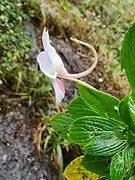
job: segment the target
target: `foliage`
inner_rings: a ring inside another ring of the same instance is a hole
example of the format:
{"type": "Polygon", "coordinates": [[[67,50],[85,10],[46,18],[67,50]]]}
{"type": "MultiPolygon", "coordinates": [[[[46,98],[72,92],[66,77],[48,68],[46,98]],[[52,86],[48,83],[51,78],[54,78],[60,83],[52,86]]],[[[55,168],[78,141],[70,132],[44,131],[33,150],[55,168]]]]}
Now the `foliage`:
{"type": "Polygon", "coordinates": [[[31,46],[31,44],[30,40],[26,34],[24,30],[23,23],[23,21],[27,18],[26,14],[23,13],[22,9],[22,5],[20,0],[17,0],[13,1],[2,1],[1,4],[0,14],[1,14],[0,18],[2,23],[1,22],[0,35],[1,36],[0,43],[0,47],[2,52],[1,67],[1,75],[3,72],[3,76],[8,73],[11,72],[13,72],[16,68],[17,70],[17,65],[16,65],[18,61],[21,61],[21,59],[26,59],[27,61],[29,57],[28,52],[31,46]],[[12,12],[11,10],[12,8],[12,12]]]}
{"type": "Polygon", "coordinates": [[[4,93],[8,90],[13,94],[18,93],[17,96],[12,97],[14,101],[20,101],[27,100],[29,105],[31,104],[35,104],[36,102],[36,98],[41,99],[37,103],[40,104],[44,105],[44,102],[41,103],[43,95],[51,90],[49,81],[45,76],[41,76],[38,72],[37,66],[32,60],[29,54],[30,49],[34,46],[33,42],[25,26],[25,22],[29,20],[34,15],[30,13],[32,12],[27,11],[27,4],[20,0],[5,0],[1,2],[0,9],[0,22],[1,20],[0,29],[0,79],[3,85],[0,88],[4,89],[4,93]],[[9,86],[10,83],[10,88],[9,86]]]}
{"type": "Polygon", "coordinates": [[[67,166],[65,170],[64,175],[67,179],[68,180],[83,180],[81,179],[89,180],[89,179],[93,180],[97,180],[99,176],[93,173],[92,173],[84,168],[82,164],[83,158],[83,156],[81,156],[79,157],[74,160],[67,166]]]}
{"type": "Polygon", "coordinates": [[[134,0],[123,1],[121,0],[89,0],[81,1],[75,0],[76,5],[71,4],[69,0],[59,0],[55,1],[51,0],[50,1],[46,0],[46,5],[47,13],[53,18],[54,16],[54,23],[60,30],[65,29],[70,32],[70,36],[75,36],[79,39],[92,42],[95,46],[99,46],[101,54],[99,58],[105,62],[105,58],[101,56],[106,55],[112,52],[113,56],[113,60],[119,60],[119,54],[121,42],[125,32],[128,28],[129,24],[133,23],[134,17],[134,0]],[[51,7],[56,11],[50,11],[51,7]],[[74,31],[73,28],[71,28],[74,27],[74,31]]]}
{"type": "Polygon", "coordinates": [[[121,180],[130,179],[133,175],[135,171],[135,108],[135,84],[134,86],[135,78],[134,74],[135,70],[135,43],[135,24],[133,24],[128,31],[125,36],[121,51],[121,66],[125,69],[127,76],[131,89],[129,95],[120,100],[110,95],[97,90],[92,87],[88,85],[83,85],[80,83],[78,83],[78,88],[81,96],[71,102],[71,104],[67,106],[67,112],[59,114],[52,118],[51,122],[53,127],[61,137],[67,140],[68,142],[77,144],[81,146],[84,151],[85,156],[82,161],[82,165],[87,169],[92,172],[100,175],[100,178],[106,177],[112,180],[121,180]]]}

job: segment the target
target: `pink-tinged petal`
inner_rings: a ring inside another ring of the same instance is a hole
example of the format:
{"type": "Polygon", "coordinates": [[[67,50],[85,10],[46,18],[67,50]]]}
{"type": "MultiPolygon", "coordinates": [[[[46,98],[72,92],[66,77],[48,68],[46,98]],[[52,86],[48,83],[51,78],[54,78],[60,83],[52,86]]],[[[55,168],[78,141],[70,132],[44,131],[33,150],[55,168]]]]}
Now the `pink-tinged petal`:
{"type": "Polygon", "coordinates": [[[62,82],[63,81],[57,78],[56,81],[62,92],[65,94],[65,90],[64,83],[62,82]]]}
{"type": "Polygon", "coordinates": [[[57,81],[53,81],[53,87],[55,91],[56,104],[59,105],[64,97],[65,97],[65,90],[63,82],[59,79],[55,80],[57,81]]]}
{"type": "Polygon", "coordinates": [[[56,78],[55,71],[54,67],[50,58],[48,55],[49,54],[45,51],[41,52],[37,57],[37,61],[39,64],[41,70],[44,74],[50,78],[55,79],[56,78]]]}

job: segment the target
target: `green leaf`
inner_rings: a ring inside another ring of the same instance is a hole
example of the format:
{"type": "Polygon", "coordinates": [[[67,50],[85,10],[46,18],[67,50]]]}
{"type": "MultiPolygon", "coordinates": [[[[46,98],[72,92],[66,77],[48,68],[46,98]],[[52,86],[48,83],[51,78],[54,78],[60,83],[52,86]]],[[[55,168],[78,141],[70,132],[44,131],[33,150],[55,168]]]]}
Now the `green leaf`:
{"type": "Polygon", "coordinates": [[[122,47],[121,52],[121,64],[122,68],[126,70],[127,77],[130,84],[130,88],[131,86],[132,90],[135,90],[135,24],[133,24],[128,31],[125,36],[122,47]]]}
{"type": "Polygon", "coordinates": [[[131,130],[135,131],[135,104],[134,95],[132,94],[127,96],[123,99],[122,100],[119,105],[119,109],[120,115],[124,123],[128,125],[131,130]]]}
{"type": "Polygon", "coordinates": [[[124,149],[127,145],[127,139],[122,138],[118,137],[114,132],[107,132],[103,134],[102,134],[99,136],[93,137],[93,141],[92,139],[91,142],[83,148],[87,153],[91,155],[102,156],[111,156],[124,149]]]}
{"type": "Polygon", "coordinates": [[[105,157],[93,156],[92,156],[88,154],[86,154],[83,159],[82,164],[86,169],[96,174],[102,175],[102,176],[107,174],[108,169],[109,159],[105,157]]]}
{"type": "Polygon", "coordinates": [[[129,104],[128,102],[129,106],[130,113],[132,120],[132,124],[131,124],[134,130],[135,130],[135,93],[132,93],[130,97],[129,98],[129,104]]]}
{"type": "Polygon", "coordinates": [[[125,179],[129,180],[132,175],[134,166],[135,158],[135,153],[134,148],[128,147],[126,148],[121,152],[115,155],[112,159],[110,167],[110,180],[121,180],[125,179]]]}
{"type": "Polygon", "coordinates": [[[128,105],[129,101],[129,96],[125,96],[127,97],[124,97],[121,101],[119,105],[119,109],[120,115],[122,119],[125,123],[126,124],[129,126],[131,126],[132,122],[130,121],[132,121],[130,117],[129,104],[128,105]]]}
{"type": "Polygon", "coordinates": [[[60,136],[67,139],[67,136],[69,125],[75,120],[73,119],[72,118],[65,115],[62,114],[64,113],[60,113],[55,116],[56,117],[51,118],[51,121],[50,121],[53,128],[60,136]]]}
{"type": "Polygon", "coordinates": [[[83,156],[81,156],[77,158],[70,163],[66,168],[64,172],[64,176],[65,176],[67,180],[84,180],[82,179],[89,180],[98,180],[99,178],[99,176],[98,175],[91,172],[84,168],[82,164],[83,156]]]}
{"type": "Polygon", "coordinates": [[[77,118],[79,118],[85,116],[93,116],[97,115],[85,102],[81,97],[77,97],[77,98],[73,100],[69,106],[67,106],[67,108],[72,117],[77,118]]]}
{"type": "Polygon", "coordinates": [[[121,131],[121,132],[125,130],[125,128],[124,124],[119,121],[117,121],[113,119],[106,118],[93,116],[86,116],[82,118],[80,118],[76,120],[70,125],[69,132],[69,139],[73,142],[81,145],[85,145],[88,144],[93,136],[99,135],[105,132],[116,131],[121,131]]]}
{"type": "Polygon", "coordinates": [[[104,117],[108,117],[116,119],[121,120],[121,119],[118,113],[118,105],[120,101],[116,98],[110,95],[97,90],[94,88],[89,88],[85,86],[78,84],[80,95],[81,93],[81,96],[85,101],[90,108],[100,116],[104,117]]]}

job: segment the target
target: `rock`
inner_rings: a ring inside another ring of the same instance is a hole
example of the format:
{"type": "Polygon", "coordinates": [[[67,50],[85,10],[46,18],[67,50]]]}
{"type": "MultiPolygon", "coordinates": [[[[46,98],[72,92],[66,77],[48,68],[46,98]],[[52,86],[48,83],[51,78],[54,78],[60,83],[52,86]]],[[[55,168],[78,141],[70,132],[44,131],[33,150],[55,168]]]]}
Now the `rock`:
{"type": "MultiPolygon", "coordinates": [[[[0,180],[20,180],[24,179],[31,180],[57,180],[58,178],[57,173],[54,167],[52,167],[51,163],[52,163],[50,159],[51,159],[49,154],[42,154],[39,158],[36,146],[33,141],[33,128],[31,125],[27,125],[24,121],[24,119],[20,119],[15,117],[15,112],[9,112],[10,116],[0,117],[0,180]],[[11,116],[12,113],[12,118],[11,116]]],[[[22,117],[21,113],[19,117],[22,117]]]]}

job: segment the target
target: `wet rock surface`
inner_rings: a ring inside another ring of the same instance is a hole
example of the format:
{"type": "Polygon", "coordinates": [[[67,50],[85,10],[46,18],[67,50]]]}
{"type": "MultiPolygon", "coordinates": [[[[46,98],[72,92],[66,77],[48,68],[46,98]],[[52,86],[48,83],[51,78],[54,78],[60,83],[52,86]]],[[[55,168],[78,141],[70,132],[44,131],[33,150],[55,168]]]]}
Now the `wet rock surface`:
{"type": "Polygon", "coordinates": [[[10,112],[5,116],[1,116],[0,119],[0,180],[56,180],[58,179],[57,174],[54,167],[52,166],[51,157],[49,154],[44,154],[40,155],[39,156],[37,151],[36,146],[33,141],[33,126],[29,125],[24,122],[24,117],[23,115],[18,113],[19,112],[10,112]]]}

